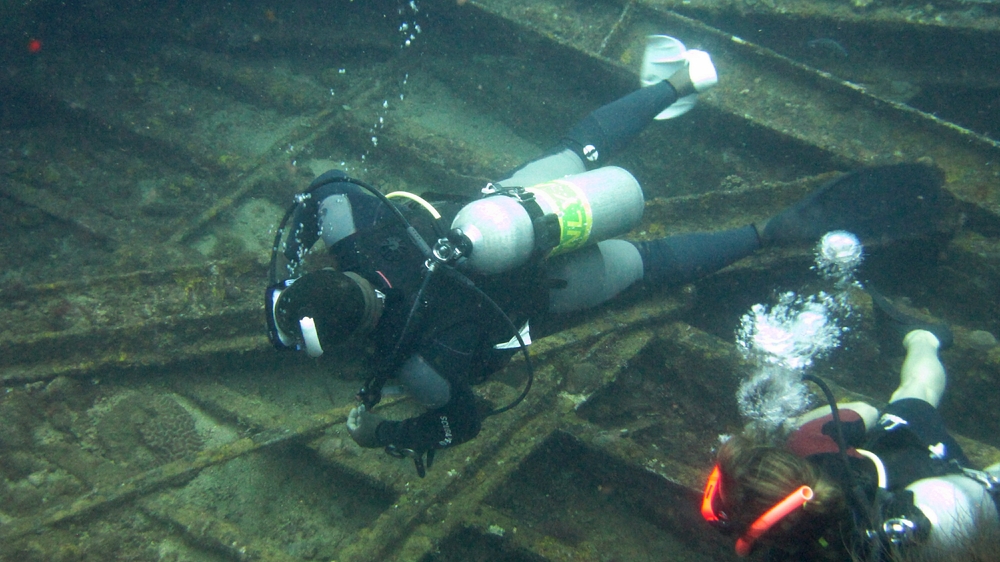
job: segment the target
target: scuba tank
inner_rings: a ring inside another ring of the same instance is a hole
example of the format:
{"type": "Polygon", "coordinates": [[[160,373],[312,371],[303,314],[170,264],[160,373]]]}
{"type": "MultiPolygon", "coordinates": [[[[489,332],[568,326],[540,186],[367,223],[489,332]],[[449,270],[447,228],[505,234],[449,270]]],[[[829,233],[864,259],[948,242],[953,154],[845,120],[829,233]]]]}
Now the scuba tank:
{"type": "Polygon", "coordinates": [[[627,171],[619,167],[609,166],[554,180],[526,188],[500,188],[490,192],[488,196],[468,204],[459,211],[452,223],[449,238],[456,242],[463,258],[457,264],[480,274],[493,274],[509,270],[523,264],[536,252],[546,255],[563,253],[628,232],[640,223],[644,208],[644,200],[641,188],[635,178],[627,171]]]}

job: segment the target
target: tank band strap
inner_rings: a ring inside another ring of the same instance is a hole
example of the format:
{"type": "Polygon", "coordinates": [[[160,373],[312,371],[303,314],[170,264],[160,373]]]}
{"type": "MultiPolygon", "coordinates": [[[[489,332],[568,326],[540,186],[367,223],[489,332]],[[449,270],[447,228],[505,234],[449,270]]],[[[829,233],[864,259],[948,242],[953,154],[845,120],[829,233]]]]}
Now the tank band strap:
{"type": "Polygon", "coordinates": [[[561,230],[558,217],[553,214],[546,215],[536,199],[533,193],[521,187],[511,187],[493,191],[493,195],[509,196],[517,200],[526,211],[532,223],[536,252],[543,256],[559,244],[561,230]]]}

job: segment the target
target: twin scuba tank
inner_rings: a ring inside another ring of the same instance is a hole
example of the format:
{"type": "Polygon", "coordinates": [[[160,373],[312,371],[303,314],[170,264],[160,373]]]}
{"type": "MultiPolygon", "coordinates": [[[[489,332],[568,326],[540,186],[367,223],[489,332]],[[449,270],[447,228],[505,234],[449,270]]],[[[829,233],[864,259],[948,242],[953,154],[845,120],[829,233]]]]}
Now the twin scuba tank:
{"type": "Polygon", "coordinates": [[[524,188],[498,188],[485,197],[463,207],[454,218],[448,238],[457,248],[461,257],[458,264],[465,269],[482,274],[495,274],[523,265],[536,253],[549,256],[560,254],[628,232],[640,223],[644,207],[642,190],[635,178],[623,168],[609,166],[524,188]]]}

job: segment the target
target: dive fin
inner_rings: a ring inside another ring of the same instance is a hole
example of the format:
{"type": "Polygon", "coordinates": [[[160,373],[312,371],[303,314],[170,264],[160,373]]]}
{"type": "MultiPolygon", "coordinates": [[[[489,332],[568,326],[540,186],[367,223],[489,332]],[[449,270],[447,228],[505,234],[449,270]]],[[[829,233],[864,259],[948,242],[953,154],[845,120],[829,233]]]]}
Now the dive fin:
{"type": "Polygon", "coordinates": [[[784,244],[815,241],[831,230],[847,230],[866,242],[894,240],[924,235],[933,231],[942,211],[942,187],[945,173],[939,168],[930,164],[908,163],[865,168],[848,173],[825,184],[794,205],[769,220],[762,232],[762,240],[766,243],[784,244]]]}
{"type": "Polygon", "coordinates": [[[954,341],[954,335],[946,323],[923,319],[905,312],[899,307],[889,301],[874,289],[868,286],[867,291],[873,302],[873,307],[877,312],[877,317],[880,326],[894,334],[897,343],[902,342],[906,335],[913,330],[925,330],[932,333],[939,340],[939,349],[943,350],[952,346],[954,341]]]}

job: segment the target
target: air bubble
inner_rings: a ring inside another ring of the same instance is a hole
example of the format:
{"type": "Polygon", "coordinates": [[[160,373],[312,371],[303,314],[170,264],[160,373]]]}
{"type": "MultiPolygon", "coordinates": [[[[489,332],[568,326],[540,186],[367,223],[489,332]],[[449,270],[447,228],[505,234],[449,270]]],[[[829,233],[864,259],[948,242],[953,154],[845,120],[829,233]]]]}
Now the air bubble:
{"type": "Polygon", "coordinates": [[[778,303],[771,307],[763,304],[754,305],[749,313],[743,316],[737,336],[737,343],[747,355],[762,363],[779,365],[791,369],[802,369],[812,366],[813,360],[839,345],[843,330],[832,319],[843,309],[843,302],[831,295],[822,293],[803,298],[791,291],[780,296],[778,303]]]}
{"type": "Polygon", "coordinates": [[[815,267],[825,279],[834,280],[839,288],[856,283],[854,276],[857,268],[863,260],[863,247],[858,239],[854,234],[844,231],[833,231],[824,235],[816,247],[815,256],[815,267]]]}
{"type": "Polygon", "coordinates": [[[830,294],[822,292],[804,298],[792,291],[780,295],[775,305],[755,304],[742,319],[737,334],[736,343],[744,354],[756,367],[741,383],[736,396],[740,413],[769,431],[777,430],[785,420],[801,414],[809,404],[809,393],[801,378],[815,361],[840,346],[843,335],[849,330],[840,325],[838,319],[847,317],[852,313],[845,293],[830,294]]]}

